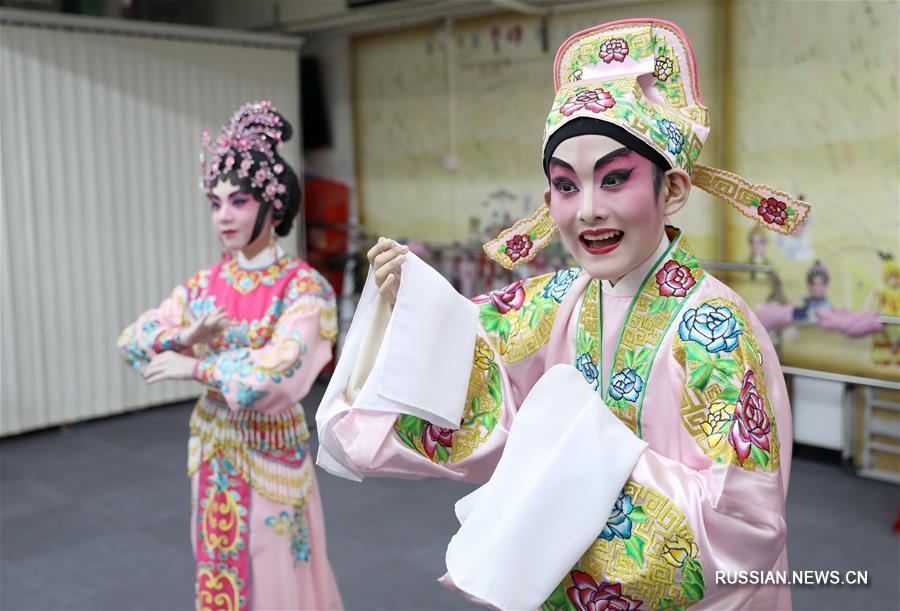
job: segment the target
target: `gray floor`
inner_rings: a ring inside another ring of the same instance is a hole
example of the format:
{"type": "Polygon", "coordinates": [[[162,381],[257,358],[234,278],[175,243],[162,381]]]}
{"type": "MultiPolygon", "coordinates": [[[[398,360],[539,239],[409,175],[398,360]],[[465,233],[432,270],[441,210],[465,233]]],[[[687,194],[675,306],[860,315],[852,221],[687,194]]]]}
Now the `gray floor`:
{"type": "MultiPolygon", "coordinates": [[[[0,608],[7,610],[44,609],[188,609],[192,607],[192,560],[188,540],[188,484],[185,473],[188,406],[180,404],[0,441],[0,608]]],[[[442,574],[445,546],[457,527],[451,505],[472,487],[444,480],[412,481],[373,479],[357,484],[318,472],[327,520],[329,553],[348,609],[463,609],[472,607],[434,582],[442,574]]],[[[868,570],[868,587],[805,586],[792,589],[795,609],[900,609],[900,547],[891,527],[900,503],[896,486],[859,479],[832,465],[798,459],[794,462],[788,517],[792,569],[868,570]]]]}

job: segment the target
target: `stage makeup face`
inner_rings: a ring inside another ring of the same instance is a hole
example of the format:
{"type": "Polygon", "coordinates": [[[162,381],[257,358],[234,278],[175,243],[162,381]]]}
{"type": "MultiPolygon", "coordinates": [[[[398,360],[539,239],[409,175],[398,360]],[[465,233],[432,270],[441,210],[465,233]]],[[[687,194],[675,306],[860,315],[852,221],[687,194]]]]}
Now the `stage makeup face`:
{"type": "Polygon", "coordinates": [[[260,204],[253,196],[240,190],[239,186],[229,181],[218,181],[210,193],[210,197],[213,226],[217,233],[224,248],[233,251],[242,251],[250,259],[267,244],[271,231],[271,212],[267,215],[262,229],[254,242],[250,241],[259,210],[260,204]]]}
{"type": "Polygon", "coordinates": [[[607,136],[589,134],[574,137],[561,142],[553,153],[549,168],[550,186],[545,196],[564,243],[579,265],[593,277],[606,279],[614,283],[646,260],[656,249],[664,231],[666,186],[657,194],[654,184],[655,166],[651,161],[607,136]]]}

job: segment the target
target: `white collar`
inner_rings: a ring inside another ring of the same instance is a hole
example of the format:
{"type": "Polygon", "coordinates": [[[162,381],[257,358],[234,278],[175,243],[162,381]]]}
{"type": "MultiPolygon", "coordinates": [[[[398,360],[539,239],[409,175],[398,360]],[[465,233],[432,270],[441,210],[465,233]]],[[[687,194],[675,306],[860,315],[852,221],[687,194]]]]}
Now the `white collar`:
{"type": "Polygon", "coordinates": [[[265,268],[271,265],[284,256],[285,252],[277,242],[274,249],[268,246],[264,248],[255,256],[248,260],[241,251],[237,251],[235,255],[238,266],[243,269],[248,270],[256,270],[265,268]]]}
{"type": "Polygon", "coordinates": [[[632,297],[637,293],[648,273],[652,270],[656,263],[669,247],[670,241],[664,230],[662,237],[655,251],[641,264],[629,272],[623,277],[613,286],[605,279],[601,280],[603,292],[609,295],[617,297],[632,297]]]}

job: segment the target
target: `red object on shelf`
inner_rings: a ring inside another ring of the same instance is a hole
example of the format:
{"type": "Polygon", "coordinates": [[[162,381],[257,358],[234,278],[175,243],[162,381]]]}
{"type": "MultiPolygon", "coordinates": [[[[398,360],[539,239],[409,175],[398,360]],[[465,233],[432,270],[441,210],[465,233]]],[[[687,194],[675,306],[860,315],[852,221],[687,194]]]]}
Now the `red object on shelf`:
{"type": "Polygon", "coordinates": [[[307,222],[313,224],[347,224],[349,220],[349,188],[346,184],[318,177],[307,177],[304,184],[305,194],[305,212],[307,222]]]}
{"type": "Polygon", "coordinates": [[[305,216],[307,236],[307,260],[316,269],[325,276],[339,295],[342,291],[343,279],[343,262],[348,249],[349,204],[349,187],[342,183],[319,177],[307,177],[304,184],[305,196],[305,216]]]}
{"type": "MultiPolygon", "coordinates": [[[[345,262],[348,254],[348,248],[350,213],[349,188],[346,184],[319,177],[307,176],[304,183],[304,214],[306,229],[307,261],[315,269],[331,284],[338,298],[342,293],[345,262]]],[[[321,376],[328,377],[334,371],[334,360],[323,369],[321,376]]]]}

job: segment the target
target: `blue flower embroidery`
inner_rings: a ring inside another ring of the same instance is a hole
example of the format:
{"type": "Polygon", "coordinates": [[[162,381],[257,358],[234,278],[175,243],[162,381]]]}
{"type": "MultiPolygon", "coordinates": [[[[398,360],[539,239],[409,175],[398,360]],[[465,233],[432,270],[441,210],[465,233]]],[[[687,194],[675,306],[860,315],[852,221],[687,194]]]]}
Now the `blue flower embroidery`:
{"type": "Polygon", "coordinates": [[[238,383],[237,399],[240,406],[246,408],[251,408],[257,400],[269,394],[263,391],[258,391],[250,387],[240,383],[238,383]]]}
{"type": "Polygon", "coordinates": [[[599,372],[597,367],[589,353],[584,353],[576,360],[576,367],[583,375],[586,381],[592,386],[594,390],[597,390],[599,386],[599,372]]]}
{"type": "Polygon", "coordinates": [[[309,561],[311,550],[309,543],[309,533],[304,511],[295,511],[292,518],[287,511],[281,511],[278,516],[266,517],[265,524],[272,527],[276,534],[289,537],[290,541],[290,549],[295,564],[300,561],[309,561]]]}
{"type": "Polygon", "coordinates": [[[731,352],[737,347],[739,338],[742,332],[738,327],[738,322],[731,310],[726,307],[715,307],[709,304],[703,304],[699,308],[686,310],[679,326],[679,336],[682,340],[695,342],[706,348],[707,352],[714,353],[722,351],[731,352]]]}
{"type": "Polygon", "coordinates": [[[615,400],[624,399],[628,401],[635,401],[639,396],[644,387],[644,383],[642,379],[633,369],[627,367],[614,375],[610,381],[609,396],[615,400]]]}
{"type": "Polygon", "coordinates": [[[657,124],[660,130],[668,139],[667,150],[674,155],[680,153],[684,145],[684,135],[673,122],[667,119],[657,119],[657,124]]]}
{"type": "Polygon", "coordinates": [[[560,304],[580,272],[580,268],[574,267],[557,271],[544,287],[543,294],[544,298],[552,298],[560,304]]]}
{"type": "Polygon", "coordinates": [[[196,320],[211,312],[215,309],[215,301],[214,297],[205,297],[191,300],[189,304],[189,308],[193,319],[196,320]]]}
{"type": "Polygon", "coordinates": [[[616,537],[623,539],[627,539],[631,537],[632,527],[632,520],[628,517],[633,510],[632,496],[624,494],[624,489],[619,495],[615,503],[608,520],[602,531],[598,537],[608,541],[612,540],[616,537]]]}

